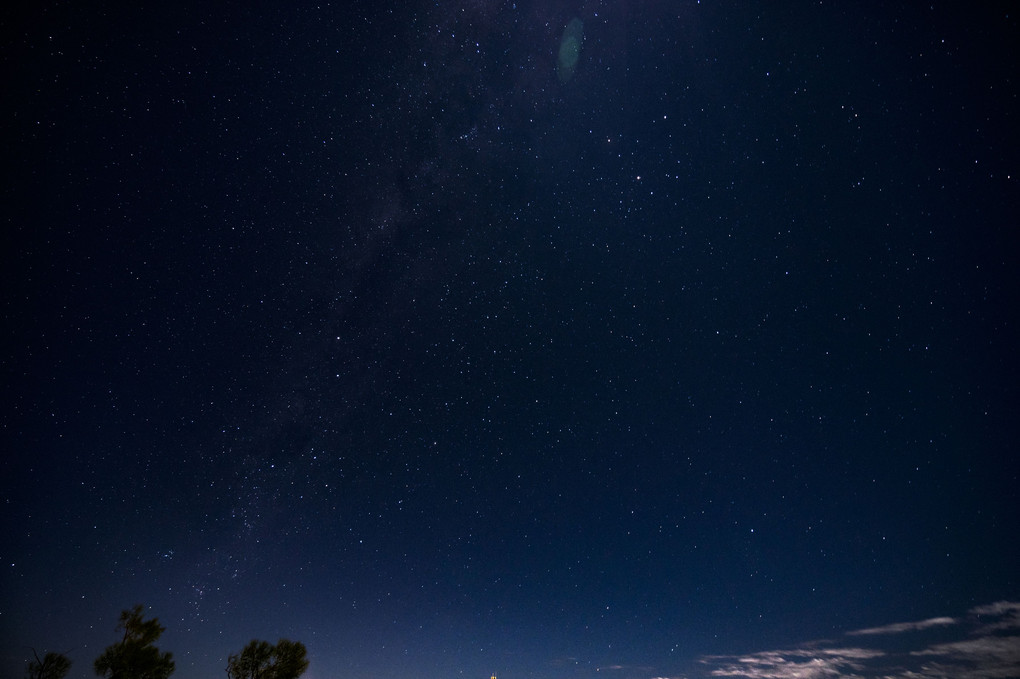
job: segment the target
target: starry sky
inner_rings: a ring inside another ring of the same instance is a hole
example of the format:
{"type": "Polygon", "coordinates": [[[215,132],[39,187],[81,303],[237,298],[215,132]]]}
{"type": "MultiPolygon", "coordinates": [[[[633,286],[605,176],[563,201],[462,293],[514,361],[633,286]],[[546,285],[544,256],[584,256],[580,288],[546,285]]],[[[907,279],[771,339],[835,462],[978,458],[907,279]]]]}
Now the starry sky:
{"type": "Polygon", "coordinates": [[[159,646],[174,653],[179,679],[221,676],[228,656],[253,638],[301,640],[309,649],[308,678],[635,679],[710,677],[1020,677],[1019,361],[1016,17],[997,3],[698,2],[694,0],[454,0],[446,2],[23,3],[0,18],[4,137],[2,319],[0,673],[19,677],[32,648],[66,652],[74,662],[69,679],[88,677],[122,610],[140,602],[167,627],[159,646]]]}

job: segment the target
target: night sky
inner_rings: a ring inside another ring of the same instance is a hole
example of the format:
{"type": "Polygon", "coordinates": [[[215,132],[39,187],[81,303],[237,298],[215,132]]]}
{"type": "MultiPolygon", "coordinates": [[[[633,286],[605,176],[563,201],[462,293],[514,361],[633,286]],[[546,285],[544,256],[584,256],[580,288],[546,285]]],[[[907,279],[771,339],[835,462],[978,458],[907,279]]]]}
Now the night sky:
{"type": "Polygon", "coordinates": [[[694,677],[1020,677],[1020,327],[1017,18],[1001,3],[620,1],[253,2],[23,3],[0,18],[3,164],[2,331],[0,675],[21,677],[31,647],[68,653],[72,679],[93,676],[92,661],[113,641],[119,611],[140,602],[168,628],[158,646],[175,654],[178,679],[222,678],[227,656],[253,638],[301,640],[309,649],[308,679],[640,679],[694,677]]]}

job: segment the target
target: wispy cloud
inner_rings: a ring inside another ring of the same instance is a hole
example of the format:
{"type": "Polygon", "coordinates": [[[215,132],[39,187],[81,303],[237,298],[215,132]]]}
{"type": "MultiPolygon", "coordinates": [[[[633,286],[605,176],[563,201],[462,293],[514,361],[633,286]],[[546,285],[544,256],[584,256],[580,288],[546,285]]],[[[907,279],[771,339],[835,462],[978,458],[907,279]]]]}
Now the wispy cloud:
{"type": "Polygon", "coordinates": [[[751,679],[824,679],[838,677],[853,679],[1006,679],[1020,677],[1020,603],[1005,601],[973,608],[960,618],[940,617],[851,631],[846,636],[854,639],[853,644],[834,641],[815,641],[791,649],[767,651],[735,656],[706,656],[700,660],[709,676],[751,679]]]}
{"type": "Polygon", "coordinates": [[[884,653],[869,649],[848,647],[835,649],[795,649],[768,651],[740,656],[710,656],[702,659],[703,663],[711,667],[711,676],[726,677],[742,677],[758,679],[814,679],[830,677],[864,677],[869,675],[862,674],[866,667],[863,661],[881,657],[884,653]]]}
{"type": "Polygon", "coordinates": [[[981,624],[977,632],[979,634],[990,634],[1002,631],[1020,630],[1020,602],[1013,602],[1002,601],[971,609],[971,614],[977,617],[981,624]]]}
{"type": "Polygon", "coordinates": [[[617,664],[599,666],[596,670],[600,672],[607,671],[624,671],[643,674],[654,670],[654,667],[633,665],[617,664]]]}
{"type": "Polygon", "coordinates": [[[957,624],[957,620],[950,617],[938,617],[930,619],[916,622],[897,623],[879,627],[852,631],[847,633],[849,635],[872,635],[891,634],[928,629],[934,627],[938,627],[957,624]]]}

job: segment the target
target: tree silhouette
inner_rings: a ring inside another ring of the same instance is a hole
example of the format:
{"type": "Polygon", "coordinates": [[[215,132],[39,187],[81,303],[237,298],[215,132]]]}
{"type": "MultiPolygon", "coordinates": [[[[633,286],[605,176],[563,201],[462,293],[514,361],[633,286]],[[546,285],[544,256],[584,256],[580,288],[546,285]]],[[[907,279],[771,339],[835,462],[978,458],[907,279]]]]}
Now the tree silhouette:
{"type": "Polygon", "coordinates": [[[63,654],[51,652],[47,653],[41,660],[33,647],[32,649],[34,660],[29,661],[26,672],[26,679],[63,679],[69,671],[72,662],[63,654]]]}
{"type": "Polygon", "coordinates": [[[129,610],[123,610],[116,630],[124,632],[122,640],[110,646],[95,660],[94,667],[96,674],[111,679],[166,679],[176,668],[170,652],[161,653],[154,644],[165,629],[159,623],[157,618],[146,621],[142,618],[143,607],[140,603],[129,610]]]}
{"type": "Polygon", "coordinates": [[[232,654],[228,659],[227,674],[229,679],[297,679],[307,668],[309,663],[306,657],[306,647],[300,642],[295,642],[284,639],[280,639],[275,646],[265,641],[253,640],[246,645],[240,654],[232,654]]]}

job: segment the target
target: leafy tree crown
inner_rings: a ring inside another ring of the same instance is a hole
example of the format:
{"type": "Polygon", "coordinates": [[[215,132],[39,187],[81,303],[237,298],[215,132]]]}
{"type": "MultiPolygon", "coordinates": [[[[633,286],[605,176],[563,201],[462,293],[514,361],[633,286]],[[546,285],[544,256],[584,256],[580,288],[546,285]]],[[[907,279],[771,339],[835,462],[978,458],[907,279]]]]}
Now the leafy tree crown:
{"type": "Polygon", "coordinates": [[[296,642],[281,638],[275,646],[266,641],[254,640],[248,643],[240,653],[229,656],[227,670],[228,679],[297,679],[307,668],[309,663],[306,657],[306,647],[300,642],[296,642]]]}
{"type": "Polygon", "coordinates": [[[117,630],[122,633],[122,640],[110,646],[95,660],[94,667],[96,674],[109,679],[167,679],[176,668],[170,652],[160,652],[154,644],[165,629],[156,618],[145,620],[142,615],[144,608],[140,604],[122,612],[117,630]]]}
{"type": "Polygon", "coordinates": [[[64,654],[52,652],[46,653],[44,657],[40,659],[34,648],[32,650],[34,659],[28,663],[26,674],[26,679],[63,679],[67,674],[71,666],[71,662],[64,654]]]}

